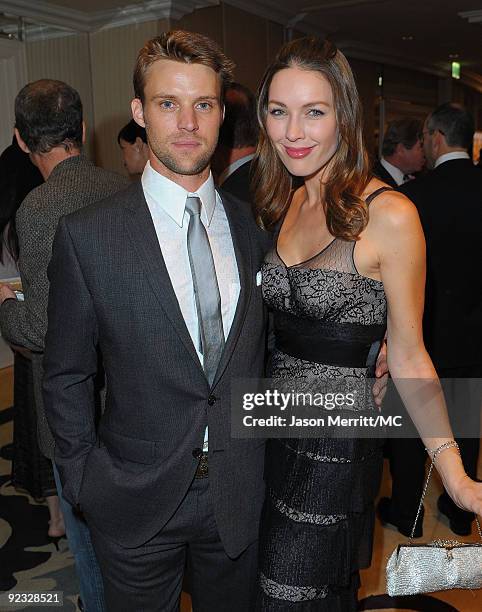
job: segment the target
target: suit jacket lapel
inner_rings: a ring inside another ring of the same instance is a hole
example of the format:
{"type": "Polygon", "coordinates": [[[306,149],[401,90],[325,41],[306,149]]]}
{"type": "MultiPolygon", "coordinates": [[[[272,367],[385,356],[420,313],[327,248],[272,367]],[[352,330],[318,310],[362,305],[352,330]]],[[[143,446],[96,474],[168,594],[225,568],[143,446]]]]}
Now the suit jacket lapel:
{"type": "Polygon", "coordinates": [[[133,194],[128,205],[129,214],[126,218],[126,229],[134,248],[137,252],[147,280],[160,304],[187,350],[199,368],[203,371],[188,330],[185,324],[162,254],[153,222],[140,184],[131,187],[133,194]]]}
{"type": "Polygon", "coordinates": [[[214,387],[222,375],[228,364],[236,345],[241,330],[243,326],[251,294],[253,279],[251,240],[249,232],[246,227],[246,221],[245,214],[239,210],[239,204],[235,202],[226,194],[222,192],[222,199],[224,207],[228,220],[231,232],[240,281],[240,293],[233,322],[221,357],[213,384],[214,387]]]}

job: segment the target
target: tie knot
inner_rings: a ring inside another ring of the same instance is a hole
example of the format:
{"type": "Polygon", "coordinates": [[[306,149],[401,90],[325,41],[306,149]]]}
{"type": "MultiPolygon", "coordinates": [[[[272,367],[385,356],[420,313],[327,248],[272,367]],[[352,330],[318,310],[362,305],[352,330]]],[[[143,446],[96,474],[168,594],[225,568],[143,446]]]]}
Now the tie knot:
{"type": "Polygon", "coordinates": [[[191,216],[196,215],[200,215],[201,211],[201,201],[199,197],[195,196],[188,196],[186,200],[186,210],[191,216]]]}

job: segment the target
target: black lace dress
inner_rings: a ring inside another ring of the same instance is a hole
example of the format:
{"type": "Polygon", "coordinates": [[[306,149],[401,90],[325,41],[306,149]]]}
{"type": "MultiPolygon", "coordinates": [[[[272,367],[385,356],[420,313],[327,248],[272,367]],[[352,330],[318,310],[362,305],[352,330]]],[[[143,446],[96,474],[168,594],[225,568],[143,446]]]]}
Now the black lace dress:
{"type": "MultiPolygon", "coordinates": [[[[265,475],[268,493],[263,513],[260,543],[260,582],[258,609],[263,611],[344,612],[355,610],[359,583],[358,570],[370,565],[374,522],[374,502],[380,483],[382,464],[382,441],[374,439],[311,438],[307,439],[273,439],[268,442],[265,475]]],[[[303,385],[321,379],[341,379],[360,382],[373,374],[373,366],[386,326],[386,300],[382,282],[359,275],[353,261],[354,243],[335,238],[322,252],[309,260],[294,266],[286,266],[275,250],[268,254],[262,269],[264,299],[274,313],[276,348],[272,357],[269,375],[276,379],[303,378],[303,385]]],[[[366,392],[364,410],[374,410],[371,394],[366,392]]]]}

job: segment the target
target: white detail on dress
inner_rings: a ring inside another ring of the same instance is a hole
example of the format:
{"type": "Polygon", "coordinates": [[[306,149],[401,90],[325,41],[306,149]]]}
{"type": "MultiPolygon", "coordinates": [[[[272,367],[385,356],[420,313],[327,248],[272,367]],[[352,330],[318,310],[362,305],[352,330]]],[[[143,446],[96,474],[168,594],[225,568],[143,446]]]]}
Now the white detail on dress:
{"type": "MultiPolygon", "coordinates": [[[[348,458],[321,455],[308,451],[297,449],[285,443],[286,448],[287,448],[291,451],[300,455],[304,455],[310,459],[317,461],[331,463],[352,463],[352,460],[348,458]]],[[[364,458],[361,458],[362,461],[364,458]]]]}
{"type": "Polygon", "coordinates": [[[260,573],[260,584],[265,594],[273,598],[280,599],[284,601],[297,602],[310,601],[320,599],[324,599],[328,594],[328,586],[318,587],[312,587],[308,586],[304,587],[280,584],[268,578],[264,574],[260,573]]]}
{"type": "Polygon", "coordinates": [[[288,517],[295,522],[308,523],[327,526],[332,525],[347,519],[347,514],[328,515],[316,514],[299,511],[288,506],[281,500],[270,494],[270,498],[273,504],[277,509],[281,513],[288,517]]]}

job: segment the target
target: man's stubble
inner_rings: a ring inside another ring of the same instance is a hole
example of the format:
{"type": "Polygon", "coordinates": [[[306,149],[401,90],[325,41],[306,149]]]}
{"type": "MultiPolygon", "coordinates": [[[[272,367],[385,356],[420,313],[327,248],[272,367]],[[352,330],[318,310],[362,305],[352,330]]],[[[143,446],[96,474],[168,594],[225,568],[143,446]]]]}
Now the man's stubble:
{"type": "MultiPolygon", "coordinates": [[[[147,121],[145,125],[148,142],[150,148],[158,160],[162,164],[171,172],[179,175],[190,176],[198,175],[202,172],[209,166],[217,144],[217,138],[211,148],[206,149],[197,157],[188,157],[174,156],[169,150],[168,146],[161,141],[157,139],[150,129],[147,121]]],[[[198,141],[205,145],[205,140],[197,138],[198,141]]]]}

